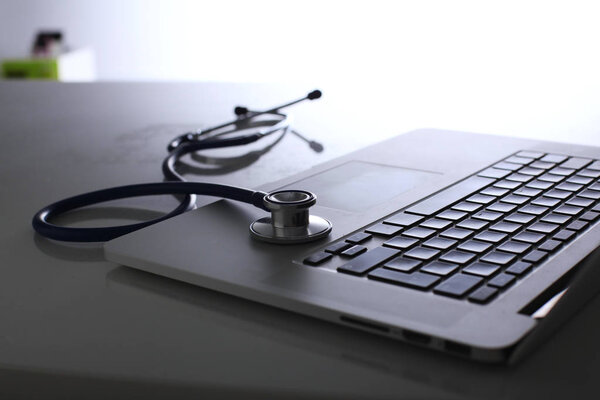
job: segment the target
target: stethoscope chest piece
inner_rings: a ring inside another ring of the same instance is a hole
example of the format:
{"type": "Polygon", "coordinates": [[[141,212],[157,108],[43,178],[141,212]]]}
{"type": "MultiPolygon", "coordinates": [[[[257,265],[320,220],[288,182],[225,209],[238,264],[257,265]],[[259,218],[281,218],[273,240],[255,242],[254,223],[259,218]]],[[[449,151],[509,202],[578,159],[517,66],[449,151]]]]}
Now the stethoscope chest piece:
{"type": "Polygon", "coordinates": [[[265,207],[271,211],[271,216],[262,218],[255,221],[250,225],[250,233],[253,238],[270,243],[285,244],[305,243],[326,237],[332,230],[331,222],[323,218],[309,214],[308,209],[316,203],[316,196],[311,192],[299,190],[281,190],[269,194],[263,199],[265,207]]]}

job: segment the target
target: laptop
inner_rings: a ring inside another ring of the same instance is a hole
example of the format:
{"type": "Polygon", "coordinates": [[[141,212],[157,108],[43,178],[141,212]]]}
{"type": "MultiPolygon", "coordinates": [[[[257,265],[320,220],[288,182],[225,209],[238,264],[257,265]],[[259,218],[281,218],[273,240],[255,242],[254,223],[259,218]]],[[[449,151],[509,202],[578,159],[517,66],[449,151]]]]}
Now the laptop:
{"type": "Polygon", "coordinates": [[[286,179],[263,186],[260,190],[299,189],[316,193],[317,203],[310,212],[330,220],[334,228],[329,236],[316,242],[280,246],[251,239],[248,225],[266,214],[255,207],[221,199],[195,210],[106,243],[105,255],[108,260],[144,271],[424,347],[475,360],[487,362],[516,362],[530,352],[596,294],[600,281],[600,225],[600,148],[434,129],[421,128],[333,160],[286,179]]]}

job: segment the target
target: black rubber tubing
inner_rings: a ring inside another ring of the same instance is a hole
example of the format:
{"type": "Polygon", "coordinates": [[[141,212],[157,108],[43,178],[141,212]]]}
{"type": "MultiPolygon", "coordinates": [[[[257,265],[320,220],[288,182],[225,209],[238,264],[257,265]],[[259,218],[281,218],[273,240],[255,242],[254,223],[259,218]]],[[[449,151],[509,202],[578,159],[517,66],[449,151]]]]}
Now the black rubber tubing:
{"type": "Polygon", "coordinates": [[[252,204],[257,207],[267,211],[262,201],[268,193],[220,184],[193,182],[185,182],[182,176],[175,171],[175,164],[179,158],[189,153],[204,149],[236,146],[251,143],[261,138],[261,134],[252,134],[234,138],[203,141],[199,143],[191,143],[180,146],[168,155],[163,162],[162,169],[166,178],[176,182],[168,182],[137,184],[110,188],[82,194],[58,201],[43,208],[36,213],[32,220],[32,225],[35,231],[41,235],[51,239],[70,242],[104,242],[162,221],[192,209],[195,204],[195,195],[215,196],[252,204]],[[178,207],[166,215],[152,220],[139,223],[109,227],[83,228],[62,227],[48,222],[50,218],[75,209],[107,201],[135,197],[166,194],[179,195],[185,195],[178,207]]]}

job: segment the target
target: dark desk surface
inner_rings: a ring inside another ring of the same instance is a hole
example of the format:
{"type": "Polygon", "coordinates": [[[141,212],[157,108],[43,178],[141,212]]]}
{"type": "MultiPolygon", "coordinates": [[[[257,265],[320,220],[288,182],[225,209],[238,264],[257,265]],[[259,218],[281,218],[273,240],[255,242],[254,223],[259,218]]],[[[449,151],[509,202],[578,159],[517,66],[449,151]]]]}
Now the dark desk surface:
{"type": "MultiPolygon", "coordinates": [[[[511,367],[480,365],[403,344],[104,262],[100,245],[64,245],[35,236],[30,226],[31,215],[46,203],[85,191],[122,184],[162,180],[160,166],[168,140],[188,128],[212,124],[231,117],[231,107],[239,103],[264,107],[299,96],[311,89],[276,85],[197,84],[65,84],[20,82],[0,84],[0,114],[2,205],[0,296],[0,398],[45,397],[178,398],[201,394],[217,397],[274,398],[528,398],[593,397],[600,368],[600,298],[596,298],[536,352],[519,365],[511,367]]],[[[324,99],[292,109],[297,130],[323,142],[327,151],[317,155],[291,134],[247,168],[222,170],[189,162],[189,178],[254,186],[280,178],[378,140],[423,125],[498,133],[515,125],[515,135],[600,145],[600,137],[592,122],[599,104],[562,114],[554,112],[543,120],[536,117],[524,128],[522,113],[500,109],[468,119],[467,104],[433,102],[425,113],[422,97],[412,103],[399,95],[397,103],[407,106],[395,112],[393,88],[363,88],[364,97],[356,96],[356,89],[324,88],[324,99]],[[570,126],[562,135],[559,128],[570,126]]],[[[148,216],[173,206],[173,200],[165,196],[121,205],[121,217],[137,205],[136,216],[148,216]]],[[[98,223],[106,210],[84,211],[74,220],[98,223]]]]}

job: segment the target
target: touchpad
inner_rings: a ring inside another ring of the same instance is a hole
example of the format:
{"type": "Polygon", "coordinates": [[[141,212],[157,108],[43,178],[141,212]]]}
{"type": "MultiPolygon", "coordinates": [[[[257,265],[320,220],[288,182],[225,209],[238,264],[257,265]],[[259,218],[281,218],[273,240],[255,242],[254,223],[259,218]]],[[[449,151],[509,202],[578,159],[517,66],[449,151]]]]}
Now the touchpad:
{"type": "Polygon", "coordinates": [[[383,203],[427,181],[429,177],[438,173],[357,161],[352,161],[347,163],[286,186],[284,189],[299,189],[311,191],[317,195],[319,205],[353,212],[361,211],[383,203]]]}

